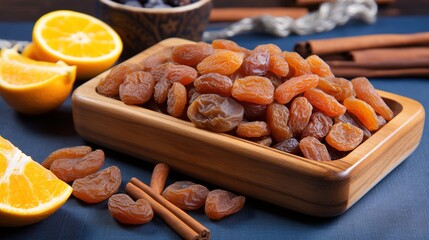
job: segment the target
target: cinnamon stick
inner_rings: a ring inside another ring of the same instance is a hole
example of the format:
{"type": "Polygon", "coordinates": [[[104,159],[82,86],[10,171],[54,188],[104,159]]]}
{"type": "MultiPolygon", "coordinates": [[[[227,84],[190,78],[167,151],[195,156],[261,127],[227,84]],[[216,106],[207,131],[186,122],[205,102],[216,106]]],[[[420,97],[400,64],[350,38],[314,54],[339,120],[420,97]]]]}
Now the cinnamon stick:
{"type": "Polygon", "coordinates": [[[146,193],[132,183],[126,183],[125,191],[132,197],[136,199],[140,199],[142,198],[147,200],[150,204],[154,212],[158,216],[164,221],[179,234],[182,238],[187,239],[196,240],[200,239],[200,235],[196,232],[185,223],[179,219],[176,215],[172,214],[169,210],[155,200],[146,193]]]}
{"type": "Polygon", "coordinates": [[[169,167],[167,164],[163,163],[159,163],[157,164],[156,164],[152,173],[150,184],[150,186],[156,193],[161,194],[164,189],[165,185],[169,172],[169,167]]]}
{"type": "MultiPolygon", "coordinates": [[[[166,209],[173,215],[174,215],[182,221],[192,229],[199,234],[199,239],[210,239],[210,231],[200,223],[190,216],[185,212],[164,198],[159,194],[154,191],[148,186],[136,178],[132,178],[126,187],[126,192],[128,187],[132,192],[128,194],[135,194],[139,192],[144,192],[146,196],[144,197],[150,197],[154,201],[158,203],[166,209]],[[138,191],[131,186],[137,187],[141,191],[138,191]]],[[[141,193],[138,195],[143,196],[143,194],[141,193]]]]}
{"type": "Polygon", "coordinates": [[[314,54],[319,55],[326,55],[336,53],[346,52],[354,50],[377,48],[396,47],[402,46],[421,45],[427,44],[429,41],[429,32],[421,32],[423,33],[407,34],[380,34],[360,36],[326,39],[309,40],[305,42],[300,42],[295,45],[295,51],[304,57],[314,54]]]}
{"type": "MultiPolygon", "coordinates": [[[[304,6],[320,4],[326,2],[332,2],[335,0],[297,0],[295,1],[296,5],[300,6],[304,6]]],[[[377,4],[390,4],[395,2],[395,0],[375,0],[377,4]]]]}
{"type": "Polygon", "coordinates": [[[383,69],[365,68],[343,67],[339,68],[331,67],[331,69],[335,76],[338,76],[346,78],[353,78],[361,76],[370,77],[411,77],[409,76],[418,77],[429,77],[429,68],[415,68],[383,69]]]}
{"type": "Polygon", "coordinates": [[[351,51],[350,55],[354,63],[369,64],[377,64],[381,63],[386,64],[391,64],[395,66],[406,66],[417,67],[415,66],[428,67],[429,65],[429,46],[427,47],[414,47],[392,48],[380,48],[370,49],[351,51]]]}
{"type": "Polygon", "coordinates": [[[298,18],[307,14],[309,9],[305,8],[298,8],[276,7],[270,8],[216,8],[212,9],[210,14],[210,18],[209,18],[211,22],[231,22],[238,21],[244,18],[250,17],[254,17],[262,15],[270,15],[276,17],[284,16],[288,16],[292,18],[298,18]]]}

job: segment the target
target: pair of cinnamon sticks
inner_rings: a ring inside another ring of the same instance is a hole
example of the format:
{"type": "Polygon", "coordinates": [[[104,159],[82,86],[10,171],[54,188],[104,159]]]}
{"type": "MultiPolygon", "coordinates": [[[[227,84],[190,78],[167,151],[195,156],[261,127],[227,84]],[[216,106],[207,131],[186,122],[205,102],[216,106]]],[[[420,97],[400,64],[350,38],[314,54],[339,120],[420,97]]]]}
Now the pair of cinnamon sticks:
{"type": "Polygon", "coordinates": [[[295,50],[304,57],[314,54],[318,55],[330,65],[334,74],[339,77],[352,78],[361,76],[370,77],[408,77],[412,76],[423,77],[429,77],[429,32],[406,34],[381,34],[340,38],[311,40],[304,42],[300,42],[295,45],[295,50]]]}
{"type": "Polygon", "coordinates": [[[150,204],[155,214],[159,217],[178,233],[182,238],[194,240],[206,239],[210,239],[210,230],[204,226],[182,210],[161,196],[169,171],[168,165],[160,163],[155,166],[151,179],[150,186],[147,185],[136,178],[132,178],[129,183],[126,184],[125,190],[128,195],[135,199],[146,199],[150,204]]]}

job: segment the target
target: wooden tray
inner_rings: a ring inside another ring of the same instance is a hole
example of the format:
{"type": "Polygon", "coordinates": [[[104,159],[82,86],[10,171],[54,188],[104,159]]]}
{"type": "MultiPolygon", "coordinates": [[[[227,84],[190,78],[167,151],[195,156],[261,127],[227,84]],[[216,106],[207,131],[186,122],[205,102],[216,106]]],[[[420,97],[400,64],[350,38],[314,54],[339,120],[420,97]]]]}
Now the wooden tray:
{"type": "MultiPolygon", "coordinates": [[[[306,214],[318,216],[332,216],[342,214],[416,149],[422,136],[425,114],[424,109],[420,103],[408,98],[383,91],[378,91],[395,113],[395,117],[367,140],[344,158],[329,162],[318,162],[289,154],[226,134],[215,133],[193,127],[192,123],[136,106],[125,105],[120,101],[97,94],[95,90],[99,80],[105,76],[106,72],[82,85],[74,91],[72,99],[73,118],[76,130],[83,138],[109,148],[153,162],[165,162],[176,170],[233,191],[306,214]]],[[[190,42],[182,39],[168,39],[128,60],[130,62],[136,62],[166,47],[190,42]]]]}

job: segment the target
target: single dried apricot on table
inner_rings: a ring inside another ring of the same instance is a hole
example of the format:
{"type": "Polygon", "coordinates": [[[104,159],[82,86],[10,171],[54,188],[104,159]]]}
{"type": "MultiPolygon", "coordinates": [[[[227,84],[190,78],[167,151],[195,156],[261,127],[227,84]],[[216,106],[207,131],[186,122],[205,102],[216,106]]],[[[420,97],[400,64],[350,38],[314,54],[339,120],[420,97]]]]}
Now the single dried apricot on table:
{"type": "Polygon", "coordinates": [[[43,166],[48,169],[49,169],[51,165],[55,160],[63,158],[80,158],[84,156],[92,151],[92,148],[89,146],[76,146],[74,147],[67,147],[56,150],[50,154],[45,158],[41,164],[43,166]]]}
{"type": "Polygon", "coordinates": [[[195,210],[201,208],[205,203],[206,198],[209,192],[207,188],[202,185],[194,183],[190,181],[178,181],[170,185],[165,188],[162,194],[163,197],[172,203],[176,206],[183,210],[195,210]]]}
{"type": "Polygon", "coordinates": [[[217,189],[209,192],[205,204],[205,212],[208,217],[213,220],[219,220],[226,217],[236,213],[240,211],[243,207],[245,202],[245,196],[238,196],[230,192],[221,189],[217,189]]]}
{"type": "Polygon", "coordinates": [[[64,158],[55,160],[50,166],[50,169],[57,177],[66,182],[70,182],[75,180],[89,175],[96,172],[101,168],[104,163],[105,154],[102,150],[99,149],[91,152],[80,158],[64,158]]]}
{"type": "Polygon", "coordinates": [[[139,199],[135,201],[129,196],[126,194],[114,194],[109,198],[108,203],[108,208],[111,215],[118,221],[125,224],[134,224],[132,225],[140,224],[144,224],[149,222],[153,219],[154,213],[148,201],[144,199],[139,199]]]}
{"type": "Polygon", "coordinates": [[[112,166],[82,178],[77,179],[72,183],[73,192],[72,194],[77,198],[85,202],[90,203],[96,203],[101,202],[107,199],[111,196],[118,191],[122,180],[121,175],[120,169],[116,166],[112,166]]]}

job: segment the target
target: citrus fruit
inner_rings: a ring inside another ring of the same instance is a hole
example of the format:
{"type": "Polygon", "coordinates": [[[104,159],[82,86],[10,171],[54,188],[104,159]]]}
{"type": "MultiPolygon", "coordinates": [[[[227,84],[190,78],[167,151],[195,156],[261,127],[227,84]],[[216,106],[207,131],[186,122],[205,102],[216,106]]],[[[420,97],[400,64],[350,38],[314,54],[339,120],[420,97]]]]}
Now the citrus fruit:
{"type": "Polygon", "coordinates": [[[60,180],[52,173],[24,153],[7,140],[0,136],[0,226],[19,226],[31,224],[39,221],[47,217],[53,213],[63,205],[72,193],[72,187],[60,180]]]}
{"type": "Polygon", "coordinates": [[[53,110],[60,106],[67,98],[71,93],[76,76],[76,66],[69,66],[62,62],[53,63],[33,60],[20,55],[16,49],[3,49],[0,54],[0,94],[7,103],[18,112],[29,114],[42,114],[53,110]]]}
{"type": "Polygon", "coordinates": [[[95,76],[111,67],[118,59],[122,51],[123,46],[120,37],[111,27],[100,20],[92,16],[74,11],[64,10],[58,10],[46,14],[39,18],[35,24],[32,36],[35,54],[39,60],[54,62],[60,60],[69,65],[77,65],[77,75],[78,79],[88,79],[95,76]]]}
{"type": "Polygon", "coordinates": [[[33,43],[30,43],[26,45],[22,51],[22,56],[35,60],[39,60],[38,59],[36,55],[35,51],[34,47],[35,48],[33,43]]]}

